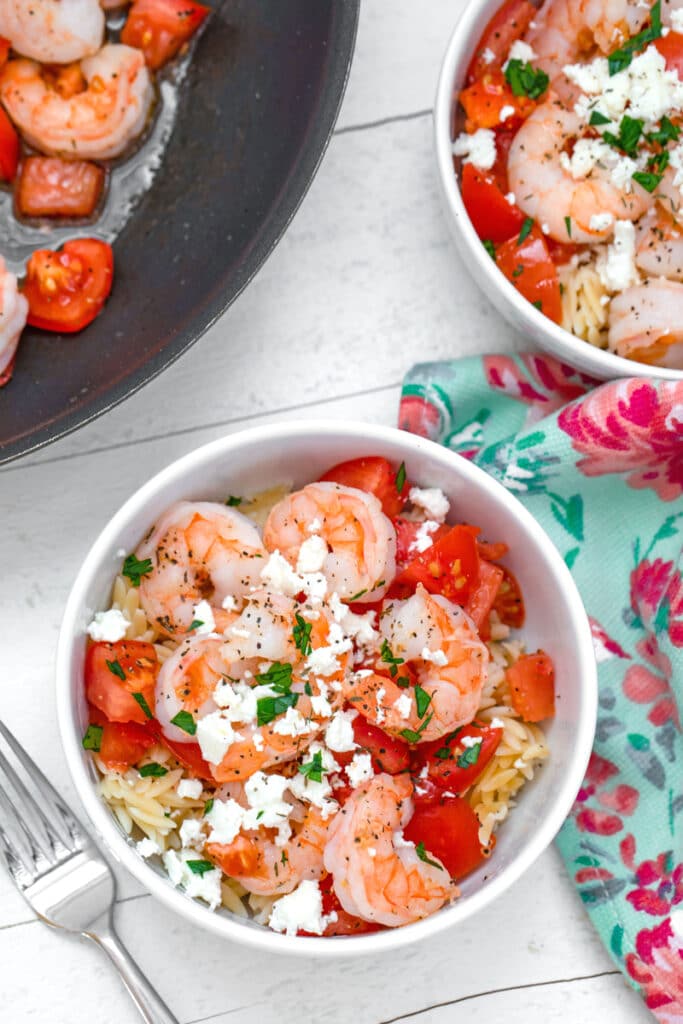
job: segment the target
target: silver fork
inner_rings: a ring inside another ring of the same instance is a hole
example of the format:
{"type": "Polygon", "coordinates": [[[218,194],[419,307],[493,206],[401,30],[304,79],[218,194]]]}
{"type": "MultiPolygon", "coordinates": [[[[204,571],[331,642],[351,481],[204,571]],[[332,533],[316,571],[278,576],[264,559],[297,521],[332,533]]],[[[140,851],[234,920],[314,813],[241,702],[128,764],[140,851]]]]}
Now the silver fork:
{"type": "Polygon", "coordinates": [[[139,969],[115,933],[112,916],[116,884],[111,871],[95,844],[45,777],[1,720],[0,735],[24,771],[35,797],[0,747],[0,852],[15,883],[32,909],[48,925],[92,940],[104,950],[118,970],[146,1024],[178,1024],[177,1020],[139,969]]]}

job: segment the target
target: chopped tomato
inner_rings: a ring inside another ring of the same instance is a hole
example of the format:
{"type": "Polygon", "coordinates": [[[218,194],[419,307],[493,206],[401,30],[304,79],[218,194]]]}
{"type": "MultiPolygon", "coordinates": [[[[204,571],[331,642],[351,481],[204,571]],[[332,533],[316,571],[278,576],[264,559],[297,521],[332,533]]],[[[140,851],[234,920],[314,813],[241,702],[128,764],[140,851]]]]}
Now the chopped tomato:
{"type": "Polygon", "coordinates": [[[438,593],[463,606],[467,601],[479,575],[479,563],[474,528],[457,524],[428,548],[416,556],[397,576],[391,588],[390,595],[399,597],[412,594],[419,582],[431,593],[438,593]]]}
{"type": "Polygon", "coordinates": [[[368,456],[347,461],[334,466],[321,476],[321,480],[334,482],[374,494],[381,503],[384,513],[391,518],[397,517],[409,495],[410,485],[405,477],[405,470],[400,477],[399,472],[387,459],[377,456],[368,456]]]}
{"type": "Polygon", "coordinates": [[[654,45],[659,52],[665,59],[667,71],[675,71],[679,78],[683,81],[683,35],[672,30],[666,36],[662,36],[655,41],[654,45]]]}
{"type": "Polygon", "coordinates": [[[497,597],[500,586],[504,578],[504,569],[480,558],[479,569],[479,576],[465,606],[465,610],[470,616],[484,638],[488,637],[488,619],[497,597]]]}
{"type": "Polygon", "coordinates": [[[511,45],[523,35],[537,11],[529,0],[507,0],[504,4],[495,12],[482,33],[468,69],[467,82],[471,83],[493,68],[502,66],[508,55],[511,45]]]}
{"type": "Polygon", "coordinates": [[[476,869],[487,856],[479,841],[479,821],[465,798],[442,796],[438,803],[432,800],[424,801],[416,793],[414,813],[404,830],[404,838],[416,844],[423,843],[425,855],[440,860],[452,878],[459,879],[476,869]]]}
{"type": "Polygon", "coordinates": [[[15,179],[19,161],[19,137],[3,108],[0,105],[0,181],[11,182],[15,179]]]}
{"type": "Polygon", "coordinates": [[[493,179],[504,196],[509,193],[508,168],[508,161],[509,151],[517,131],[516,127],[511,129],[507,128],[501,128],[496,131],[496,160],[493,166],[488,173],[493,179]]]}
{"type": "MultiPolygon", "coordinates": [[[[396,536],[396,561],[398,568],[402,568],[406,563],[410,561],[415,553],[412,548],[416,542],[418,535],[424,526],[424,523],[406,520],[399,516],[393,520],[396,536]]],[[[437,527],[429,536],[432,543],[448,532],[449,527],[443,524],[437,527]]]]}
{"type": "Polygon", "coordinates": [[[493,606],[501,621],[512,628],[521,628],[525,620],[525,608],[520,586],[515,576],[508,568],[502,566],[504,575],[493,606]]]}
{"type": "Polygon", "coordinates": [[[571,258],[582,249],[578,244],[557,241],[547,236],[545,239],[551,259],[556,266],[561,266],[569,262],[571,258]]]}
{"type": "Polygon", "coordinates": [[[149,725],[144,726],[134,722],[112,722],[96,707],[90,706],[89,722],[102,727],[99,756],[107,767],[114,770],[123,769],[136,764],[156,742],[155,734],[149,725]]]}
{"type": "Polygon", "coordinates": [[[390,774],[395,774],[407,770],[410,764],[410,750],[407,744],[400,740],[390,736],[377,726],[367,721],[362,714],[358,714],[352,723],[355,741],[363,750],[371,754],[374,772],[386,772],[390,774]]]}
{"type": "Polygon", "coordinates": [[[516,662],[508,668],[506,674],[510,689],[511,704],[526,722],[538,722],[553,716],[555,712],[554,667],[552,658],[540,649],[537,653],[524,655],[516,662]]]}
{"type": "Polygon", "coordinates": [[[0,70],[2,69],[7,61],[10,49],[11,49],[11,41],[1,36],[0,37],[0,70]]]}
{"type": "Polygon", "coordinates": [[[497,128],[501,125],[516,126],[534,110],[536,105],[535,101],[525,96],[516,96],[500,70],[495,69],[486,72],[471,85],[462,91],[459,98],[467,118],[467,131],[473,132],[480,128],[497,128]],[[505,119],[500,120],[504,107],[507,115],[505,119]]]}
{"type": "MultiPolygon", "coordinates": [[[[333,879],[332,875],[328,875],[318,883],[322,894],[322,906],[323,914],[327,916],[334,912],[337,920],[328,924],[323,934],[327,936],[334,935],[349,935],[367,933],[383,930],[385,926],[375,923],[366,921],[351,914],[344,910],[333,888],[333,879]]],[[[311,935],[311,933],[300,930],[297,935],[311,935]]]]}
{"type": "MultiPolygon", "coordinates": [[[[500,742],[502,735],[502,729],[474,723],[455,730],[439,740],[421,744],[413,751],[412,770],[416,775],[427,766],[428,776],[440,790],[447,790],[458,796],[463,795],[482,773],[492,758],[500,742]],[[475,744],[466,747],[465,742],[473,739],[481,745],[477,748],[475,744]]],[[[423,780],[419,784],[422,789],[423,780]]]]}
{"type": "Polygon", "coordinates": [[[28,217],[90,217],[97,206],[104,188],[105,172],[101,167],[88,161],[67,161],[54,157],[31,156],[23,160],[16,187],[16,202],[20,215],[28,217]]]}
{"type": "Polygon", "coordinates": [[[85,672],[86,695],[89,702],[103,712],[110,722],[136,722],[145,725],[153,713],[154,705],[154,693],[158,664],[155,648],[152,644],[136,641],[119,641],[115,643],[96,642],[89,645],[86,655],[85,672]],[[139,699],[134,698],[133,694],[139,694],[139,699]],[[146,713],[144,703],[151,714],[146,713]]]}
{"type": "Polygon", "coordinates": [[[121,43],[143,50],[147,65],[154,70],[161,67],[176,55],[183,45],[190,39],[209,13],[209,8],[192,0],[134,0],[121,33],[121,43]]]}
{"type": "MultiPolygon", "coordinates": [[[[157,735],[160,742],[167,747],[178,761],[195,777],[205,781],[215,781],[208,763],[203,757],[198,743],[194,742],[182,743],[169,740],[162,732],[160,728],[157,728],[157,735]]],[[[156,721],[152,728],[158,727],[156,721]]]]}
{"type": "Polygon", "coordinates": [[[539,309],[547,317],[557,323],[561,323],[561,302],[559,282],[556,268],[550,256],[546,242],[539,228],[535,224],[526,237],[520,243],[519,238],[512,238],[496,248],[496,261],[499,268],[525,298],[539,309]]]}
{"type": "Polygon", "coordinates": [[[489,561],[496,561],[503,557],[508,553],[509,549],[508,545],[503,542],[488,542],[477,539],[477,547],[480,558],[489,561]]]}
{"type": "Polygon", "coordinates": [[[462,199],[473,226],[481,239],[496,242],[503,242],[510,238],[518,236],[525,217],[517,206],[510,204],[500,190],[493,177],[476,169],[471,163],[465,163],[462,168],[461,183],[462,199]]]}
{"type": "Polygon", "coordinates": [[[29,303],[28,323],[36,327],[51,331],[70,333],[79,331],[92,322],[101,310],[111,290],[113,275],[113,251],[108,244],[96,239],[80,239],[65,243],[61,251],[35,250],[27,263],[27,276],[21,288],[29,303]]]}

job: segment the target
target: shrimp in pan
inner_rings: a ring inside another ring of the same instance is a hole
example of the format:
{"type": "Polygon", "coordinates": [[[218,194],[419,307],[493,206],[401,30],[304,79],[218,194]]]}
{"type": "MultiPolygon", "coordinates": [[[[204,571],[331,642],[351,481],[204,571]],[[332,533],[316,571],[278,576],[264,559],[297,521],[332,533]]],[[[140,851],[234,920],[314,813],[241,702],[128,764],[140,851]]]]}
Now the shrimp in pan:
{"type": "Polygon", "coordinates": [[[17,278],[7,268],[4,260],[0,255],[0,380],[12,363],[19,339],[26,322],[28,311],[28,303],[25,297],[18,291],[17,278]]]}
{"type": "Polygon", "coordinates": [[[147,124],[154,98],[152,82],[141,51],[121,44],[107,44],[95,55],[82,60],[80,67],[87,84],[85,89],[66,98],[53,88],[39,64],[23,58],[9,61],[0,74],[0,99],[10,117],[29,144],[44,153],[70,158],[100,160],[120,156],[142,132],[147,124]]]}
{"type": "Polygon", "coordinates": [[[428,916],[458,896],[458,890],[445,868],[433,857],[427,862],[419,858],[415,846],[404,839],[402,832],[413,814],[413,784],[406,775],[393,775],[379,774],[355,790],[331,822],[324,854],[324,866],[334,876],[334,890],[345,911],[361,919],[392,927],[408,924],[428,916]]]}
{"type": "Polygon", "coordinates": [[[66,64],[94,54],[100,49],[104,36],[105,18],[98,0],[3,0],[0,4],[0,35],[9,40],[15,52],[39,62],[53,64],[66,64]]]}

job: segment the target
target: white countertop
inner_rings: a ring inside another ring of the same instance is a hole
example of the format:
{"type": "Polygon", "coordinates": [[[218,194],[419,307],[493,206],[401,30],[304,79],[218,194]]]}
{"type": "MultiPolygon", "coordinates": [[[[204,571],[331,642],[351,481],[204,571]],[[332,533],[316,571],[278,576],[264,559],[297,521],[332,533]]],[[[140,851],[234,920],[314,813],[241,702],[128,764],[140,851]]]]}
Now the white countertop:
{"type": "MultiPolygon", "coordinates": [[[[363,0],[356,58],[337,130],[314,184],[279,247],[246,292],[190,352],[136,396],[81,431],[0,472],[0,589],[2,716],[66,797],[77,807],[57,736],[52,685],[56,637],[67,592],[85,552],[108,518],[136,487],[167,463],[204,442],[247,425],[286,418],[339,417],[394,423],[401,377],[414,361],[520,347],[521,339],[496,314],[452,250],[438,203],[430,112],[440,60],[462,0],[363,0]]],[[[116,920],[121,936],[183,1024],[309,1024],[377,1024],[408,1020],[428,1024],[596,1022],[609,1015],[623,1024],[645,1024],[652,1019],[616,971],[593,930],[554,848],[503,899],[466,925],[419,946],[362,961],[319,963],[256,954],[188,927],[121,873],[116,920]]],[[[0,1017],[9,1024],[135,1024],[139,1019],[113,970],[94,947],[56,934],[37,922],[0,869],[0,1017]]]]}

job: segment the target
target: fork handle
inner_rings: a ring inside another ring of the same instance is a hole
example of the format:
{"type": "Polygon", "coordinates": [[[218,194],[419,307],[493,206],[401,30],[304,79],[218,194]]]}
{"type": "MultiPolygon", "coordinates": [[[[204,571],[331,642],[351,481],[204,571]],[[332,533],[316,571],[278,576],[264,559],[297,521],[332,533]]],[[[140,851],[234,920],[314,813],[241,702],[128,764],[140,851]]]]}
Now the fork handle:
{"type": "Polygon", "coordinates": [[[95,929],[82,933],[99,945],[106,953],[117,969],[126,987],[146,1024],[179,1024],[177,1018],[173,1015],[154,988],[141,971],[118,937],[110,919],[103,919],[95,929]]]}

